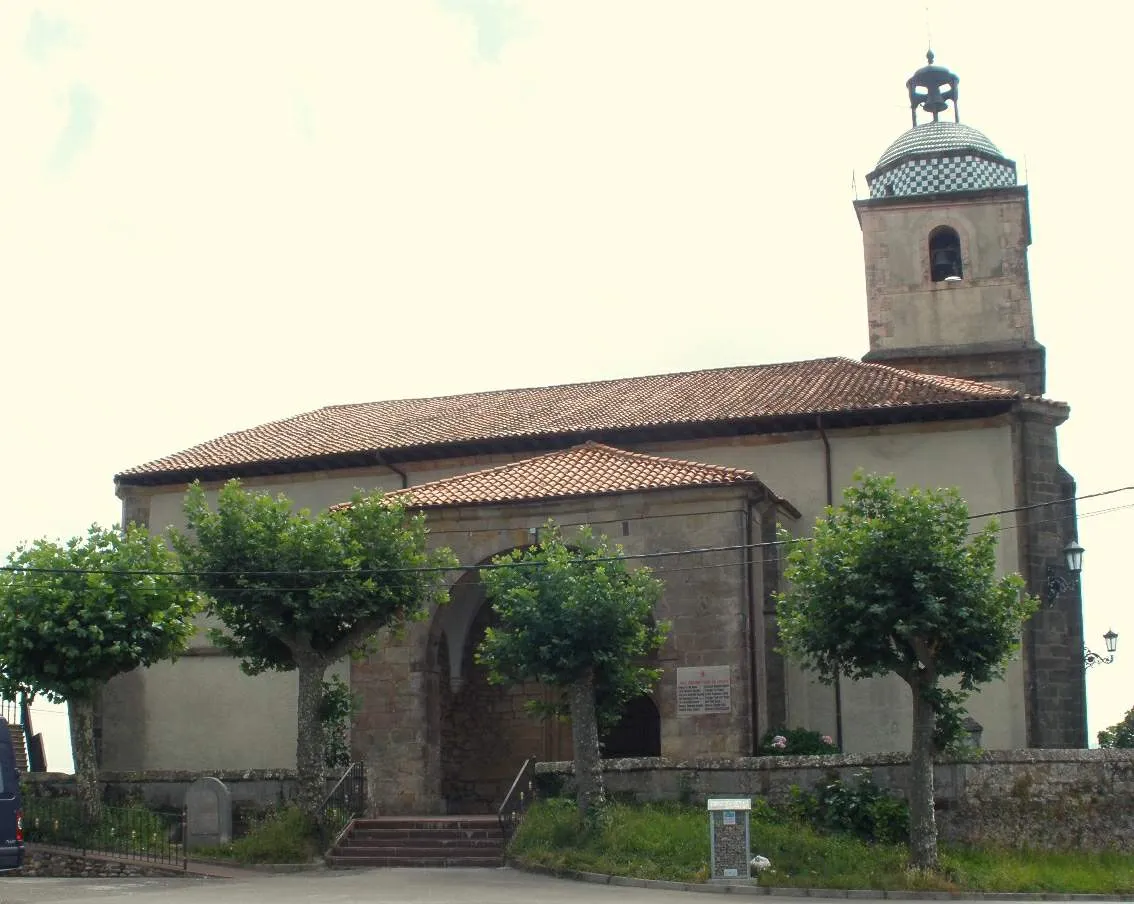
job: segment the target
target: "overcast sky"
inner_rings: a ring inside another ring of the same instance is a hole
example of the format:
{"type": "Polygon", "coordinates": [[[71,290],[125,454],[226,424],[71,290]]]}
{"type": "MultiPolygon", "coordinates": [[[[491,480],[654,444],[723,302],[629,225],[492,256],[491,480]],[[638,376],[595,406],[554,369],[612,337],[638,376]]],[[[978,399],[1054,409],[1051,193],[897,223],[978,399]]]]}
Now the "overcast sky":
{"type": "MultiPolygon", "coordinates": [[[[904,81],[924,60],[928,19],[923,0],[768,5],[747,0],[369,0],[313,3],[221,2],[22,3],[0,4],[0,291],[4,345],[0,373],[8,405],[0,552],[36,535],[69,536],[120,517],[111,477],[116,471],[243,427],[324,405],[861,353],[867,348],[861,240],[851,203],[883,149],[910,124],[904,81]]],[[[1128,132],[1129,3],[933,2],[929,15],[938,61],[961,75],[961,119],[987,132],[1030,183],[1033,242],[1030,261],[1038,338],[1048,347],[1048,395],[1071,403],[1072,419],[1060,430],[1062,458],[1086,493],[1134,484],[1126,426],[1130,346],[1131,186],[1120,136],[1128,132]]],[[[1082,503],[1087,635],[1093,647],[1109,626],[1123,634],[1117,663],[1089,672],[1091,737],[1134,705],[1134,625],[1123,563],[1134,527],[1134,492],[1082,503]]],[[[39,721],[57,746],[64,717],[45,708],[39,721]]]]}

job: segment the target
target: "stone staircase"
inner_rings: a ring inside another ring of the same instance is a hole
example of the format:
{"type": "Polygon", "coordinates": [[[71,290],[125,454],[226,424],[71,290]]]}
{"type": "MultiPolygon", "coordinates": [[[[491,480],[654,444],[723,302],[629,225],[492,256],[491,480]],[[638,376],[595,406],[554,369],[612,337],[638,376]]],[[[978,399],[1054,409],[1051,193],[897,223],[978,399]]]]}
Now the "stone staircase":
{"type": "Polygon", "coordinates": [[[326,856],[327,865],[336,868],[381,867],[498,867],[503,865],[504,839],[498,818],[493,816],[406,817],[384,817],[354,820],[340,841],[326,856]]]}
{"type": "Polygon", "coordinates": [[[16,723],[9,723],[8,728],[11,738],[16,768],[19,773],[24,774],[28,772],[28,755],[25,736],[22,725],[16,723]]]}

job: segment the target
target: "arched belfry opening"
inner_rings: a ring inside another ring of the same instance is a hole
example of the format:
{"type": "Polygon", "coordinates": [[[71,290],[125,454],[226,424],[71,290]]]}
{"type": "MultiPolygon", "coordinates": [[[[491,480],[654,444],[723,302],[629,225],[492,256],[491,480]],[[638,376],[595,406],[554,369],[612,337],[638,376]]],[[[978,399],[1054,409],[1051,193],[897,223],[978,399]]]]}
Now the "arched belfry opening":
{"type": "Polygon", "coordinates": [[[955,230],[947,226],[939,226],[929,234],[929,253],[931,280],[936,283],[961,280],[963,276],[963,263],[960,238],[955,230]]]}

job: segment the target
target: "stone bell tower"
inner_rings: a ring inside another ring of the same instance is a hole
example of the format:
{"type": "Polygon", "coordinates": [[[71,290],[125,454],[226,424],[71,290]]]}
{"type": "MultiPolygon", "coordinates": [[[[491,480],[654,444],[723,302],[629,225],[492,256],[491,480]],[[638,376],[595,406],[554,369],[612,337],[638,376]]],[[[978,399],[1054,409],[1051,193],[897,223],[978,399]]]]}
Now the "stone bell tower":
{"type": "MultiPolygon", "coordinates": [[[[1017,184],[1016,168],[983,133],[959,121],[959,78],[947,69],[936,65],[931,51],[927,63],[906,82],[913,125],[889,146],[867,178],[871,197],[854,203],[863,233],[870,347],[863,359],[905,369],[1002,385],[1034,397],[1045,391],[1045,350],[1035,339],[1027,260],[1030,230],[1027,187],[1017,184]]],[[[1018,569],[1043,605],[1026,625],[1022,639],[1027,746],[1039,748],[1087,747],[1086,698],[1081,587],[1056,584],[1065,545],[1077,537],[1074,478],[1059,464],[1057,430],[1070,413],[1065,404],[1028,398],[1019,400],[1011,415],[1014,465],[1012,481],[1017,509],[1013,534],[1018,569]]]]}
{"type": "Polygon", "coordinates": [[[854,202],[864,240],[870,348],[864,359],[905,369],[995,383],[1040,396],[1045,389],[1045,349],[1035,341],[1027,262],[1030,231],[1027,188],[1016,183],[1016,168],[982,132],[960,122],[958,108],[959,78],[946,68],[935,65],[932,50],[927,63],[907,81],[912,125],[889,146],[867,178],[871,198],[854,202]]]}

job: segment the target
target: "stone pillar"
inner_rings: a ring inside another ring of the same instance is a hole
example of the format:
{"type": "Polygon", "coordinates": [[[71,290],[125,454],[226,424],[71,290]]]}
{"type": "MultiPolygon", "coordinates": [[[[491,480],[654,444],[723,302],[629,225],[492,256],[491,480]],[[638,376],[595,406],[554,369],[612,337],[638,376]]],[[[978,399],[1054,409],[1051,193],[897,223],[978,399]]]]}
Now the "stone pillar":
{"type": "MultiPolygon", "coordinates": [[[[762,659],[763,694],[766,699],[766,707],[759,715],[759,735],[763,735],[768,729],[787,724],[787,689],[784,657],[778,651],[780,641],[777,622],[775,593],[780,589],[783,551],[781,547],[768,545],[755,550],[756,560],[762,562],[758,587],[759,598],[757,602],[762,611],[763,623],[762,635],[764,646],[758,654],[762,659]]],[[[770,544],[777,540],[777,520],[780,513],[774,504],[766,503],[760,508],[759,542],[770,544]]]]}
{"type": "Polygon", "coordinates": [[[436,665],[428,661],[428,628],[424,623],[411,625],[403,637],[392,638],[383,633],[378,652],[364,661],[352,663],[351,686],[362,700],[352,728],[353,756],[366,762],[370,812],[375,815],[421,815],[441,812],[438,709],[439,693],[436,665]]]}
{"type": "Polygon", "coordinates": [[[1083,645],[1082,599],[1078,582],[1061,592],[1050,606],[1046,603],[1048,571],[1053,567],[1066,578],[1063,546],[1077,535],[1076,509],[1073,500],[1076,491],[1073,477],[1058,464],[1056,426],[1066,418],[1066,410],[1038,403],[1025,403],[1017,426],[1018,484],[1017,498],[1025,509],[1018,514],[1021,527],[1019,540],[1021,573],[1026,577],[1029,592],[1040,599],[1042,606],[1026,625],[1023,638],[1027,713],[1027,741],[1029,747],[1070,749],[1087,747],[1085,674],[1082,655],[1083,645]]]}

